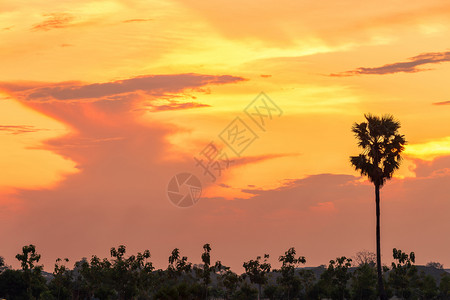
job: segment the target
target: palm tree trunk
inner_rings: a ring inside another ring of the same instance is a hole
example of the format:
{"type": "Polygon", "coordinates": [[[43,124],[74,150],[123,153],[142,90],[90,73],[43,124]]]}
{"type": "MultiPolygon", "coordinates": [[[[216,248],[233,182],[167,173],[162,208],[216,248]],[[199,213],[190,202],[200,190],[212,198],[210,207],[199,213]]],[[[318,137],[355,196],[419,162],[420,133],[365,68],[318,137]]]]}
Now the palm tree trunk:
{"type": "Polygon", "coordinates": [[[375,185],[376,205],[376,246],[377,264],[378,286],[380,298],[382,300],[388,300],[384,287],[382,269],[381,262],[381,258],[380,235],[380,188],[378,184],[375,185]]]}

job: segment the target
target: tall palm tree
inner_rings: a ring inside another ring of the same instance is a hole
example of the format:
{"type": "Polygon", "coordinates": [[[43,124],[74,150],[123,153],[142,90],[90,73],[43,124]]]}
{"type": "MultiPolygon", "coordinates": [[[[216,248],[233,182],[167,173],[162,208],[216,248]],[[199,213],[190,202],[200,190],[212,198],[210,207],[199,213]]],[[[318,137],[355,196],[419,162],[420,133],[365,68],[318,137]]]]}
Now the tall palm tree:
{"type": "Polygon", "coordinates": [[[357,156],[351,156],[350,160],[355,169],[368,178],[375,185],[376,217],[376,234],[378,286],[380,297],[383,300],[387,299],[383,282],[381,263],[380,234],[380,189],[388,179],[392,178],[394,171],[398,169],[402,158],[401,154],[404,149],[406,142],[404,135],[399,134],[400,123],[394,119],[393,115],[385,115],[381,117],[374,116],[366,113],[365,117],[367,122],[357,123],[353,125],[352,130],[358,140],[358,146],[363,149],[362,153],[357,156]]]}

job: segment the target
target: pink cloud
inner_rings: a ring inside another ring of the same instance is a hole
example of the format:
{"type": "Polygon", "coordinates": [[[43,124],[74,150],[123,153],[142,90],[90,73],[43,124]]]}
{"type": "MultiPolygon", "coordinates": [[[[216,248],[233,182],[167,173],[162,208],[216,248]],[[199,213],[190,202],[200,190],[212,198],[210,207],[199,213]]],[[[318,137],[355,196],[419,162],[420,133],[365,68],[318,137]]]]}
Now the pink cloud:
{"type": "Polygon", "coordinates": [[[450,61],[450,51],[445,52],[437,52],[423,53],[416,56],[410,58],[408,62],[400,62],[388,64],[384,65],[380,67],[361,67],[354,70],[347,71],[339,73],[330,74],[330,76],[340,77],[357,75],[372,74],[381,75],[398,73],[402,72],[407,73],[414,73],[424,71],[428,69],[417,68],[423,65],[438,64],[450,61]]]}
{"type": "Polygon", "coordinates": [[[153,111],[160,111],[177,110],[194,108],[209,107],[210,107],[210,105],[192,102],[186,102],[182,103],[176,102],[171,102],[170,104],[162,105],[158,105],[160,106],[155,105],[151,106],[150,110],[153,111]]]}
{"type": "Polygon", "coordinates": [[[28,83],[24,84],[18,83],[0,83],[0,87],[16,93],[24,100],[44,101],[49,100],[70,100],[93,99],[107,99],[110,97],[127,94],[141,92],[148,95],[161,96],[172,93],[178,93],[184,90],[195,89],[208,85],[212,85],[234,83],[245,80],[245,78],[227,75],[215,76],[189,73],[190,74],[158,75],[148,75],[135,77],[133,78],[103,83],[95,83],[91,84],[79,82],[43,83],[28,83]]]}
{"type": "MultiPolygon", "coordinates": [[[[96,102],[98,107],[104,110],[112,110],[125,108],[136,110],[158,111],[177,110],[208,107],[208,104],[182,100],[180,93],[195,92],[209,92],[204,87],[210,85],[218,85],[241,82],[247,79],[241,77],[226,75],[215,76],[189,73],[190,74],[158,75],[148,75],[102,83],[84,83],[76,81],[53,83],[31,82],[0,82],[0,90],[10,93],[16,98],[24,102],[53,102],[58,101],[81,102],[96,102]],[[156,103],[152,100],[165,100],[165,104],[156,103]],[[173,100],[178,98],[181,100],[173,100]]],[[[192,95],[190,98],[195,99],[192,95]]]]}
{"type": "MultiPolygon", "coordinates": [[[[194,164],[191,156],[183,160],[181,153],[176,161],[167,160],[167,153],[171,152],[172,145],[168,143],[167,136],[185,129],[155,121],[146,126],[136,121],[143,112],[134,107],[145,100],[134,92],[143,92],[164,97],[171,93],[176,93],[210,84],[221,84],[240,81],[240,77],[183,74],[175,75],[147,76],[103,84],[83,84],[75,82],[58,84],[28,83],[0,84],[4,89],[30,107],[63,122],[72,128],[72,133],[66,136],[47,141],[42,147],[76,162],[79,172],[68,176],[53,189],[39,190],[15,190],[15,199],[21,202],[22,210],[16,211],[0,229],[0,234],[8,245],[1,254],[11,258],[21,243],[36,243],[48,257],[43,262],[51,268],[53,256],[63,251],[75,258],[84,251],[86,256],[107,249],[106,245],[123,240],[126,244],[147,247],[148,240],[139,242],[138,236],[142,236],[144,227],[148,237],[152,236],[156,242],[161,236],[161,226],[169,216],[181,213],[167,200],[166,189],[171,177],[181,171],[192,169],[194,164]],[[95,101],[66,101],[73,99],[79,100],[88,97],[95,101]],[[46,101],[28,101],[38,99],[46,101]]],[[[3,198],[2,204],[12,208],[14,203],[5,203],[3,198]]],[[[8,131],[23,129],[7,127],[8,131]]],[[[186,108],[178,101],[179,109],[186,108]]]]}
{"type": "Polygon", "coordinates": [[[415,166],[414,170],[413,170],[417,177],[422,178],[426,178],[439,176],[439,174],[445,174],[446,170],[450,169],[450,156],[442,156],[435,159],[431,161],[426,161],[418,159],[414,159],[415,166]]]}

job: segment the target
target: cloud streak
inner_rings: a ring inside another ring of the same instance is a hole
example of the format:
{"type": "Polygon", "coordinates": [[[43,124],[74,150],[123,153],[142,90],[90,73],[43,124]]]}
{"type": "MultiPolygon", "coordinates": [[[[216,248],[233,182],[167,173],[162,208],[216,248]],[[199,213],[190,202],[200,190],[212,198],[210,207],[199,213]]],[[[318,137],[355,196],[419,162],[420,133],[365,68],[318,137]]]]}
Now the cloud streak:
{"type": "Polygon", "coordinates": [[[233,159],[232,164],[233,162],[233,166],[245,165],[255,163],[257,163],[273,159],[288,157],[297,156],[301,154],[293,153],[281,153],[279,154],[268,154],[255,156],[241,157],[233,159]]]}
{"type": "Polygon", "coordinates": [[[450,105],[450,101],[444,101],[440,102],[436,102],[432,104],[434,105],[440,106],[443,105],[450,105]]]}
{"type": "Polygon", "coordinates": [[[183,103],[177,102],[172,102],[172,103],[164,105],[155,105],[150,108],[150,111],[161,111],[180,110],[195,108],[210,107],[212,106],[205,104],[193,102],[187,102],[183,103]]]}
{"type": "Polygon", "coordinates": [[[43,15],[48,18],[44,21],[33,26],[31,30],[38,31],[48,31],[54,29],[59,29],[68,27],[72,25],[72,21],[74,20],[74,16],[68,13],[50,13],[52,14],[47,14],[43,15]]]}
{"type": "Polygon", "coordinates": [[[80,82],[68,82],[44,84],[38,84],[34,83],[28,84],[22,84],[0,83],[0,87],[12,92],[18,92],[19,96],[24,100],[44,101],[53,100],[71,100],[104,99],[119,95],[124,95],[132,93],[142,93],[146,95],[160,96],[172,93],[178,93],[186,89],[194,90],[207,85],[217,85],[230,83],[234,83],[245,80],[245,78],[227,75],[215,76],[189,73],[187,74],[159,75],[150,75],[140,76],[128,79],[120,80],[109,82],[88,84],[80,82]]]}
{"type": "Polygon", "coordinates": [[[129,23],[144,22],[151,21],[154,19],[148,19],[138,18],[136,19],[128,19],[121,22],[124,23],[129,23]]]}
{"type": "Polygon", "coordinates": [[[14,135],[26,133],[31,133],[43,130],[44,129],[39,129],[34,126],[24,125],[0,125],[0,132],[4,132],[14,134],[14,135]]]}
{"type": "Polygon", "coordinates": [[[415,73],[428,70],[419,68],[420,66],[432,64],[438,64],[450,61],[450,51],[445,52],[435,52],[425,53],[409,58],[410,61],[404,62],[400,62],[388,64],[378,67],[360,67],[354,70],[347,71],[338,73],[333,73],[329,76],[336,77],[342,77],[362,75],[382,75],[400,73],[415,73]]]}

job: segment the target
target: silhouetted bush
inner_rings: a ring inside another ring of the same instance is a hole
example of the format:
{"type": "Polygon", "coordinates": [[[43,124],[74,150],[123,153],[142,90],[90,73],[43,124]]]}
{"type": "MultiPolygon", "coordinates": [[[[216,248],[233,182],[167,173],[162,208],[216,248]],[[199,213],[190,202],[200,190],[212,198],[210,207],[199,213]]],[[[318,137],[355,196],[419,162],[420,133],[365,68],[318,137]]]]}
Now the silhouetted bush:
{"type": "MultiPolygon", "coordinates": [[[[206,299],[257,299],[259,293],[261,298],[272,299],[378,299],[377,284],[377,270],[370,255],[368,260],[359,259],[356,267],[352,267],[352,260],[342,256],[330,261],[328,267],[306,268],[297,268],[307,260],[302,256],[297,256],[295,249],[291,248],[279,257],[280,269],[271,270],[271,266],[267,261],[268,255],[243,263],[247,273],[238,275],[218,261],[214,263],[210,262],[211,245],[205,244],[201,256],[203,265],[192,265],[185,256],[181,256],[179,249],[174,249],[168,259],[168,266],[166,270],[155,270],[150,260],[150,251],[146,250],[135,255],[126,256],[126,247],[122,245],[117,248],[111,248],[111,258],[100,258],[94,255],[90,260],[85,258],[75,263],[72,269],[66,266],[68,260],[57,259],[52,274],[43,272],[43,266],[39,265],[40,256],[33,245],[25,246],[16,257],[21,263],[21,270],[14,270],[6,266],[4,260],[0,259],[0,297],[9,300],[28,300],[32,299],[53,300],[69,299],[78,300],[113,300],[179,299],[183,300],[206,299]]],[[[409,254],[394,248],[393,253],[394,261],[390,269],[385,266],[385,276],[388,295],[404,299],[450,299],[450,275],[435,263],[426,267],[414,266],[415,256],[413,252],[409,254]]]]}

